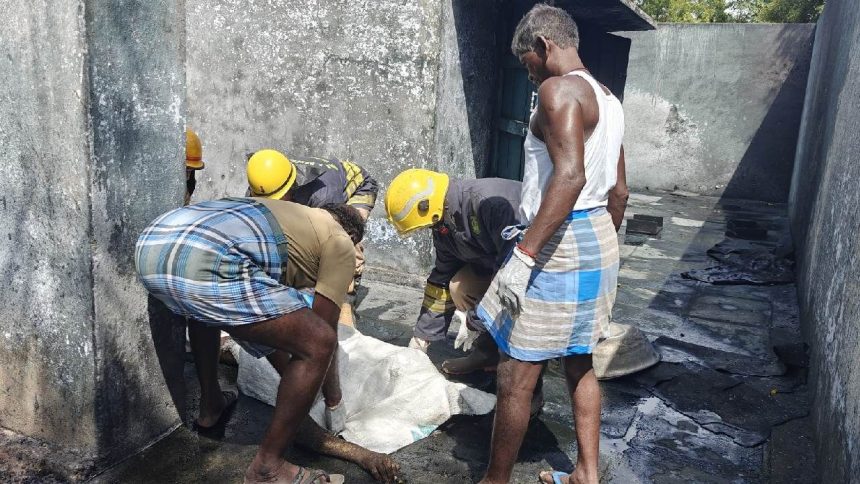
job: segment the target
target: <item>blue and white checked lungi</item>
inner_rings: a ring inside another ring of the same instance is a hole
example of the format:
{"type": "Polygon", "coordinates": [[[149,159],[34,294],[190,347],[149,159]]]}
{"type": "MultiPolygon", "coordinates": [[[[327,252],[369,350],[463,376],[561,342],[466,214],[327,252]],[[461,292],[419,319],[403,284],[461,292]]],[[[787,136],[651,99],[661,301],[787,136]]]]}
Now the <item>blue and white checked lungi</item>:
{"type": "MultiPolygon", "coordinates": [[[[265,206],[251,199],[229,198],[177,208],[161,216],[143,231],[136,244],[135,259],[140,280],[149,292],[164,303],[175,313],[215,327],[251,324],[273,319],[307,306],[296,289],[285,286],[280,282],[287,265],[287,240],[278,222],[265,206]]],[[[236,340],[258,358],[271,352],[272,348],[236,340]]]]}
{"type": "Polygon", "coordinates": [[[616,232],[611,217],[604,207],[572,212],[537,256],[518,315],[514,317],[503,307],[497,294],[498,282],[495,278],[477,307],[477,314],[501,350],[513,358],[525,361],[540,361],[577,354],[589,354],[608,329],[611,311],[616,296],[619,256],[616,232]]]}

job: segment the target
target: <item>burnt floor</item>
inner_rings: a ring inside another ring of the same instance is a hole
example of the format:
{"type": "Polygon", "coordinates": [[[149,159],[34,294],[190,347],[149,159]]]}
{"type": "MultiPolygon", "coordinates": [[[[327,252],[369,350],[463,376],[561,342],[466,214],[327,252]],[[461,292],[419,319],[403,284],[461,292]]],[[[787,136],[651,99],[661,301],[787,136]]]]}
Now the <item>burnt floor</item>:
{"type": "MultiPolygon", "coordinates": [[[[680,273],[717,264],[705,252],[726,238],[727,230],[756,247],[773,248],[784,238],[786,206],[699,196],[682,192],[654,193],[633,195],[628,213],[663,216],[663,229],[656,237],[622,235],[622,263],[614,321],[639,326],[662,353],[662,363],[637,374],[602,383],[603,411],[601,454],[602,482],[813,482],[814,477],[808,417],[809,397],[806,386],[806,362],[798,325],[794,285],[714,285],[683,278],[680,273]]],[[[243,396],[222,441],[209,440],[182,428],[144,452],[98,477],[96,482],[240,482],[272,411],[268,406],[243,396]]],[[[485,468],[492,416],[454,418],[429,437],[395,453],[407,482],[446,483],[477,481],[485,468]]],[[[530,426],[512,481],[535,482],[538,471],[549,467],[570,471],[576,456],[570,408],[563,378],[551,364],[544,385],[546,402],[542,416],[530,426]]],[[[395,281],[373,281],[364,279],[357,326],[362,332],[399,345],[407,344],[422,297],[421,289],[395,281]]],[[[345,474],[349,483],[373,482],[358,466],[296,450],[291,457],[295,462],[345,474]]],[[[452,348],[454,327],[449,340],[430,349],[433,362],[462,354],[452,348]]],[[[471,384],[492,392],[493,375],[481,374],[468,379],[471,384]]],[[[235,369],[224,366],[224,381],[235,380],[235,369]]],[[[193,369],[189,363],[186,373],[193,397],[193,369]]],[[[192,400],[187,415],[194,413],[192,400]]]]}

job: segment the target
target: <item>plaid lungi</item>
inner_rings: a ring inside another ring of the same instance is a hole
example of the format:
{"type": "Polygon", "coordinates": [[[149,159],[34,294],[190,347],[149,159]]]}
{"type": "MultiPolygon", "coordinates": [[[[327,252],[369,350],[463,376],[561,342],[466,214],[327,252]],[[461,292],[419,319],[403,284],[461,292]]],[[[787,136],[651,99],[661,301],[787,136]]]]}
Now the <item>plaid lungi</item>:
{"type": "Polygon", "coordinates": [[[477,308],[477,315],[497,343],[500,349],[513,358],[525,361],[540,361],[577,354],[590,354],[594,346],[608,329],[609,321],[616,294],[619,257],[616,232],[610,215],[603,207],[572,212],[537,256],[518,315],[513,317],[503,306],[497,294],[498,282],[495,278],[477,308]]]}
{"type": "MultiPolygon", "coordinates": [[[[230,198],[177,208],[161,216],[143,231],[136,244],[135,259],[140,280],[149,292],[164,303],[175,313],[215,327],[251,324],[275,318],[307,306],[296,289],[281,284],[281,275],[285,273],[287,261],[287,240],[275,218],[265,206],[251,199],[230,198]]],[[[236,340],[257,357],[270,353],[273,348],[236,340]]]]}

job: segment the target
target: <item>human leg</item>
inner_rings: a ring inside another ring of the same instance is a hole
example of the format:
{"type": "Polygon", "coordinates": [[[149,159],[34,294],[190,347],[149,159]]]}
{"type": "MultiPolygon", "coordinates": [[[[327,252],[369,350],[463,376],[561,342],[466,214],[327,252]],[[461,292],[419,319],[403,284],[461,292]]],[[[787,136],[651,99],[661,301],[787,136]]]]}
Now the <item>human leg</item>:
{"type": "Polygon", "coordinates": [[[564,358],[564,366],[566,379],[571,397],[578,451],[576,468],[571,476],[570,482],[581,483],[598,483],[598,469],[601,403],[601,395],[599,385],[592,366],[592,356],[588,355],[573,355],[564,358]]]}
{"type": "Polygon", "coordinates": [[[502,354],[498,367],[497,402],[491,444],[490,460],[486,474],[481,482],[486,484],[495,483],[508,483],[529,422],[530,404],[536,383],[544,366],[544,362],[527,362],[514,359],[502,354]]]}
{"type": "Polygon", "coordinates": [[[481,333],[475,340],[472,348],[468,355],[464,357],[447,360],[442,364],[442,371],[449,375],[462,375],[481,370],[494,370],[498,362],[498,348],[493,339],[479,324],[469,323],[473,318],[475,307],[483,296],[490,284],[492,279],[490,275],[478,275],[471,266],[467,265],[456,273],[449,284],[449,289],[455,308],[467,315],[463,324],[469,324],[471,330],[477,330],[481,333]]]}
{"type": "Polygon", "coordinates": [[[198,379],[201,391],[199,415],[196,422],[199,427],[204,428],[211,427],[217,423],[225,409],[237,398],[238,394],[226,395],[222,392],[218,379],[218,364],[220,349],[220,329],[209,327],[198,321],[189,320],[188,333],[198,379]]]}
{"type": "MultiPolygon", "coordinates": [[[[300,423],[295,442],[299,445],[319,453],[346,460],[358,464],[376,479],[385,482],[393,482],[399,470],[399,465],[387,455],[374,452],[352,443],[348,442],[329,433],[313,421],[309,416],[305,415],[300,423]]],[[[269,356],[269,361],[281,375],[290,359],[281,352],[276,352],[269,356]]]]}
{"type": "Polygon", "coordinates": [[[246,472],[246,478],[252,482],[261,482],[277,478],[293,478],[300,468],[284,460],[285,451],[294,439],[300,423],[307,413],[321,385],[336,344],[336,334],[334,329],[308,309],[300,309],[274,319],[253,324],[225,328],[232,336],[249,342],[263,344],[276,348],[275,352],[268,358],[280,368],[282,378],[278,389],[274,414],[253,462],[246,472]]]}
{"type": "MultiPolygon", "coordinates": [[[[592,368],[592,359],[590,355],[573,355],[564,358],[564,370],[571,397],[578,451],[576,467],[571,475],[558,475],[558,480],[564,484],[569,483],[597,483],[599,479],[598,473],[600,416],[601,398],[599,384],[592,368]]],[[[540,481],[547,484],[554,484],[553,472],[545,471],[540,474],[540,481]]]]}

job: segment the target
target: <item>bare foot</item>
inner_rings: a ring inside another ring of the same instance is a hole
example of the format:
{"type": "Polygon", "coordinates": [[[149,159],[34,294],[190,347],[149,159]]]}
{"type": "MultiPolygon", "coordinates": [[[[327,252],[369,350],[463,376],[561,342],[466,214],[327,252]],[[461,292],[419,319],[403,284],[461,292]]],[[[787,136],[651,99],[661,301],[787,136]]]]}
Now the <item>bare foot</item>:
{"type": "Polygon", "coordinates": [[[578,464],[570,476],[568,480],[569,483],[582,484],[599,484],[599,479],[596,468],[595,468],[594,472],[587,471],[585,466],[578,464]]]}
{"type": "Polygon", "coordinates": [[[357,463],[375,478],[376,480],[387,483],[391,483],[398,482],[398,475],[400,471],[400,465],[387,455],[370,451],[367,451],[366,455],[359,458],[357,463]]]}
{"type": "Polygon", "coordinates": [[[199,415],[196,421],[197,427],[205,429],[216,426],[224,413],[232,409],[238,399],[238,392],[235,390],[224,390],[217,400],[206,405],[201,404],[199,415]]]}

